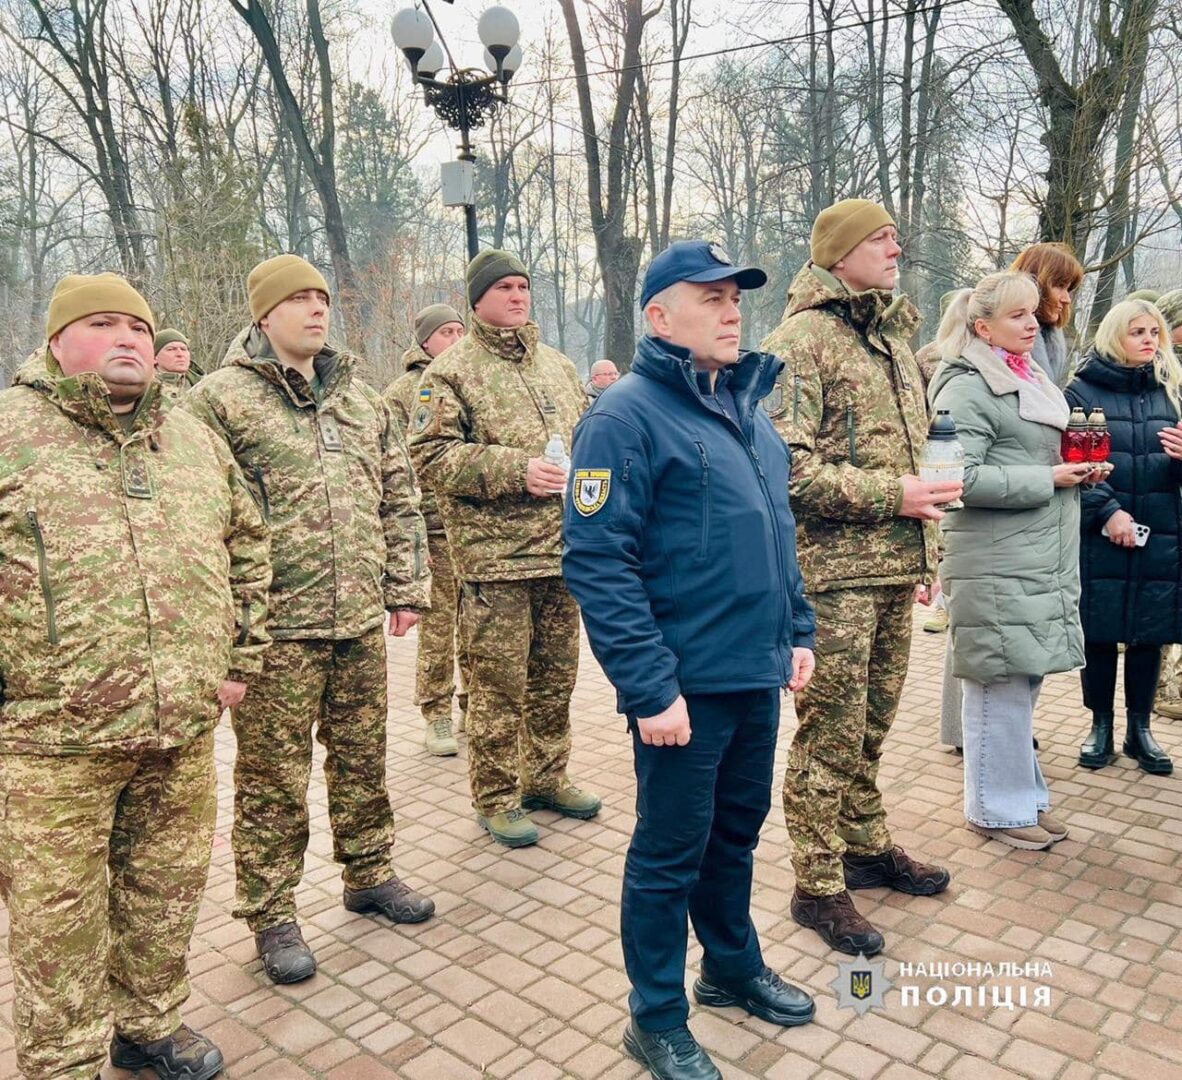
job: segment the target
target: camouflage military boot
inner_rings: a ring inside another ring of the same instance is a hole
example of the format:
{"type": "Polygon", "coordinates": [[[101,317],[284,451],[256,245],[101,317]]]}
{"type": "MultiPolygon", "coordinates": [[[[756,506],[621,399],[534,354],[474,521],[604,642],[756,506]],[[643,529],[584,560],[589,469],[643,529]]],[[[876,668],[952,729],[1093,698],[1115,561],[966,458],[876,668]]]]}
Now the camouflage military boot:
{"type": "Polygon", "coordinates": [[[389,880],[375,887],[355,890],[346,887],[344,893],[344,905],[347,910],[360,913],[382,913],[394,923],[412,924],[424,921],[435,913],[435,904],[431,899],[413,890],[396,876],[392,876],[389,880]]]}
{"type": "Polygon", "coordinates": [[[486,817],[478,815],[477,821],[497,842],[509,847],[521,847],[535,844],[538,840],[538,831],[523,808],[514,808],[506,812],[496,814],[486,817]]]}
{"type": "Polygon", "coordinates": [[[134,1070],[152,1067],[160,1080],[208,1080],[221,1072],[224,1064],[222,1053],[209,1039],[182,1024],[177,1030],[167,1037],[147,1043],[136,1043],[119,1034],[114,1036],[110,1045],[110,1057],[113,1065],[121,1069],[134,1070]]]}
{"type": "Polygon", "coordinates": [[[525,809],[532,810],[546,809],[554,811],[563,816],[586,820],[594,817],[599,813],[602,806],[601,798],[591,793],[586,792],[567,782],[552,794],[528,794],[523,796],[522,805],[525,809]]]}
{"type": "Polygon", "coordinates": [[[429,753],[436,756],[453,756],[458,754],[458,743],[452,728],[452,722],[450,718],[442,718],[427,722],[424,744],[429,753]]]}
{"type": "Polygon", "coordinates": [[[317,967],[315,957],[304,941],[298,924],[293,921],[263,930],[255,935],[257,952],[263,962],[265,972],[272,982],[278,984],[289,984],[303,981],[315,974],[317,967]]]}

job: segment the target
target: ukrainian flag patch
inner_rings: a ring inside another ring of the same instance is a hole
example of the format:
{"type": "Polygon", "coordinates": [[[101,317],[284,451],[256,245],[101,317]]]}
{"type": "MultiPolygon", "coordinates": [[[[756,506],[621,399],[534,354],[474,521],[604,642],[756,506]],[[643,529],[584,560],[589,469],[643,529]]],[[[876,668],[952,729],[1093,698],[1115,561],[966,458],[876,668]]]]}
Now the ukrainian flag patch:
{"type": "Polygon", "coordinates": [[[418,395],[418,399],[420,403],[430,403],[432,399],[432,390],[428,387],[419,388],[418,395]]]}

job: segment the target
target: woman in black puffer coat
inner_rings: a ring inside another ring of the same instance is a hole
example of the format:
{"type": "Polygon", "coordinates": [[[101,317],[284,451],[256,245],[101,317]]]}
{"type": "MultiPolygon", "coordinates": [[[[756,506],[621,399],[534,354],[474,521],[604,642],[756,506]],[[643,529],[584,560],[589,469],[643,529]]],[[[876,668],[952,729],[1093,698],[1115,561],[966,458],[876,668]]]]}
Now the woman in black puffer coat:
{"type": "Polygon", "coordinates": [[[1112,438],[1111,460],[1115,467],[1107,480],[1082,493],[1081,616],[1085,640],[1084,696],[1093,713],[1092,731],[1080,751],[1080,765],[1098,769],[1113,761],[1114,701],[1118,643],[1125,643],[1125,695],[1129,723],[1123,749],[1148,773],[1169,774],[1173,764],[1149,731],[1162,644],[1182,642],[1182,495],[1182,430],[1179,426],[1182,367],[1174,356],[1165,320],[1152,304],[1138,300],[1116,304],[1097,329],[1096,341],[1065,392],[1069,403],[1089,412],[1098,405],[1104,410],[1112,438]],[[1135,546],[1135,524],[1151,529],[1146,545],[1135,546]]]}

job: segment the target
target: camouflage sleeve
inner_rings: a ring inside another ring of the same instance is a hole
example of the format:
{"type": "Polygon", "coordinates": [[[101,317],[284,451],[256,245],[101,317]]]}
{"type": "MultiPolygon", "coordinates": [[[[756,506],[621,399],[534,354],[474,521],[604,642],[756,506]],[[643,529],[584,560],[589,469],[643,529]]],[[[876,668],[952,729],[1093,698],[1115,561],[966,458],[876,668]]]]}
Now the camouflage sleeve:
{"type": "MultiPolygon", "coordinates": [[[[410,412],[402,384],[404,377],[399,377],[392,382],[383,393],[383,399],[389,408],[395,423],[402,432],[406,432],[410,418],[410,412]]],[[[411,380],[407,380],[408,385],[411,380]]]]}
{"type": "Polygon", "coordinates": [[[229,678],[235,681],[249,681],[249,676],[261,672],[264,652],[272,641],[266,629],[268,592],[272,577],[269,530],[253,497],[247,488],[238,465],[220,439],[211,437],[210,441],[225,469],[231,493],[231,511],[225,541],[230,560],[230,586],[235,608],[236,628],[231,654],[229,678]]]}
{"type": "Polygon", "coordinates": [[[203,422],[220,440],[226,446],[232,448],[232,441],[222,417],[215,407],[209,396],[207,387],[200,383],[176,403],[175,407],[185,410],[203,422]]]}
{"type": "Polygon", "coordinates": [[[423,390],[428,393],[428,403],[420,404],[411,419],[409,444],[415,467],[424,483],[438,493],[490,501],[508,496],[525,496],[529,452],[513,447],[471,441],[467,418],[467,407],[458,388],[428,367],[419,385],[421,401],[423,390]]]}
{"type": "Polygon", "coordinates": [[[378,411],[383,430],[382,441],[382,497],[380,511],[386,545],[386,561],[383,578],[384,607],[388,610],[427,610],[430,606],[431,577],[427,562],[426,527],[420,509],[421,495],[403,433],[389,407],[375,395],[374,406],[378,411]]]}
{"type": "Polygon", "coordinates": [[[791,477],[790,492],[795,506],[803,516],[815,516],[849,522],[879,522],[894,516],[901,504],[902,486],[900,479],[882,470],[860,468],[848,461],[827,461],[815,448],[825,409],[824,389],[816,358],[809,349],[801,349],[789,357],[794,370],[793,404],[774,423],[791,450],[791,477]]]}

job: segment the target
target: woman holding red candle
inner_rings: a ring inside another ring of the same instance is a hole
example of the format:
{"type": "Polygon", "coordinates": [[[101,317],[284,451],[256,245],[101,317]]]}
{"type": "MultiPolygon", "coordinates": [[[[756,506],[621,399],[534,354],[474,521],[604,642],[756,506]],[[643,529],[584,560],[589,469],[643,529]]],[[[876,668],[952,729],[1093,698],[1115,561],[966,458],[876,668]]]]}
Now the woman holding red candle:
{"type": "Polygon", "coordinates": [[[1090,414],[1098,407],[1106,414],[1114,472],[1083,492],[1081,522],[1081,612],[1087,665],[1082,674],[1085,698],[1092,711],[1092,729],[1080,752],[1079,765],[1096,770],[1114,761],[1114,705],[1118,644],[1126,643],[1124,680],[1128,725],[1123,748],[1147,773],[1169,774],[1173,763],[1149,730],[1162,644],[1182,642],[1182,560],[1178,544],[1182,533],[1182,427],[1182,366],[1174,355],[1167,324],[1155,305],[1143,300],[1129,300],[1115,305],[1099,325],[1094,344],[1065,392],[1070,404],[1090,414]]]}

